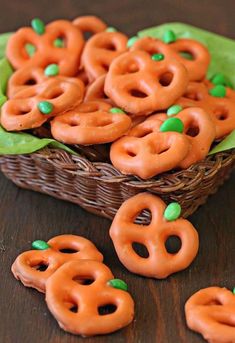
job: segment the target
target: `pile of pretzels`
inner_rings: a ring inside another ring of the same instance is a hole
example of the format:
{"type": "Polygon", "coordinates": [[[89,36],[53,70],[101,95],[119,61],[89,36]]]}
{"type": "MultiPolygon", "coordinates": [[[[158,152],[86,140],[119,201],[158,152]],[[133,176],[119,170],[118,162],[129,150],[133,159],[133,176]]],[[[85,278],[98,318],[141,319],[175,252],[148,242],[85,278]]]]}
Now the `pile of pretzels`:
{"type": "Polygon", "coordinates": [[[165,31],[161,40],[149,37],[129,37],[112,27],[108,27],[101,19],[92,16],[78,17],[75,21],[57,20],[46,25],[39,19],[33,19],[30,27],[21,28],[10,37],[5,55],[15,70],[8,83],[7,91],[8,101],[2,106],[0,123],[8,131],[19,131],[39,128],[47,122],[50,126],[50,134],[57,140],[65,144],[84,146],[107,144],[110,160],[114,167],[122,173],[135,175],[143,179],[148,179],[170,170],[185,169],[206,157],[213,143],[220,140],[235,129],[235,92],[226,76],[220,73],[215,74],[209,81],[206,77],[210,61],[210,53],[202,43],[192,39],[178,39],[172,30],[165,31]],[[88,32],[90,37],[86,39],[88,32]]]}

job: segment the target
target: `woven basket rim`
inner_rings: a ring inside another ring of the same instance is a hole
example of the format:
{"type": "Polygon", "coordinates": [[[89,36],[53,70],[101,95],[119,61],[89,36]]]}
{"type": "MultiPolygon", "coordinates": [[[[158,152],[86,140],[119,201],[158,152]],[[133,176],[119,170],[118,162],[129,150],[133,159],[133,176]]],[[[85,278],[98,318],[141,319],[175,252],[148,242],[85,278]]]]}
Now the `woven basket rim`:
{"type": "Polygon", "coordinates": [[[36,159],[41,158],[45,159],[58,167],[58,165],[72,175],[76,175],[99,180],[98,179],[102,178],[102,181],[116,183],[127,183],[136,187],[145,188],[156,186],[160,187],[167,183],[171,184],[174,178],[174,183],[178,179],[180,184],[184,178],[188,180],[188,175],[195,174],[194,185],[196,181],[195,178],[197,178],[199,184],[202,177],[212,172],[215,173],[221,167],[221,163],[226,164],[226,159],[228,164],[233,160],[235,161],[235,149],[232,149],[207,156],[206,158],[192,165],[188,168],[184,170],[166,172],[158,175],[150,179],[145,180],[133,175],[124,175],[114,167],[111,163],[105,162],[94,162],[90,161],[85,157],[69,153],[61,149],[57,149],[48,147],[44,148],[31,154],[20,155],[23,159],[30,155],[36,159]]]}

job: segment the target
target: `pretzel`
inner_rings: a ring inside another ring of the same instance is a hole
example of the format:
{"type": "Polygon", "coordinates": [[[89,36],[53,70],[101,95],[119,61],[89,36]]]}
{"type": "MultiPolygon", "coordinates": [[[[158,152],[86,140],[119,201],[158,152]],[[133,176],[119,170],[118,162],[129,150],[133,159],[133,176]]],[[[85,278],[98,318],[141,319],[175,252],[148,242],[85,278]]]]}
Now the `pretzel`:
{"type": "Polygon", "coordinates": [[[175,132],[154,132],[142,137],[133,137],[129,135],[121,138],[111,145],[110,156],[111,161],[115,168],[116,168],[124,174],[134,174],[144,179],[148,179],[166,171],[176,168],[189,152],[190,146],[188,139],[182,134],[175,132]]]}
{"type": "Polygon", "coordinates": [[[119,32],[100,32],[91,37],[86,44],[82,56],[82,63],[88,76],[90,83],[96,79],[101,75],[106,74],[112,61],[118,56],[127,50],[127,36],[119,32]]]}
{"type": "Polygon", "coordinates": [[[221,138],[230,133],[235,127],[235,102],[232,98],[228,97],[215,97],[210,95],[207,88],[204,83],[190,82],[184,95],[176,102],[184,108],[189,107],[200,107],[204,109],[211,117],[214,123],[216,131],[216,139],[221,138]]]}
{"type": "MultiPolygon", "coordinates": [[[[183,123],[184,127],[184,134],[190,142],[190,149],[185,159],[184,159],[179,163],[179,167],[186,169],[194,163],[201,160],[206,157],[210,149],[211,145],[215,138],[215,126],[209,114],[200,108],[193,107],[185,109],[178,113],[175,117],[180,119],[183,123]]],[[[162,124],[168,117],[165,113],[150,116],[143,122],[132,129],[129,133],[130,136],[141,137],[149,133],[154,132],[158,132],[162,124]]]]}
{"type": "Polygon", "coordinates": [[[104,86],[105,82],[106,74],[104,74],[100,76],[93,82],[87,87],[85,96],[84,101],[104,101],[108,103],[112,103],[110,99],[108,98],[104,92],[104,86]]]}
{"type": "Polygon", "coordinates": [[[185,312],[187,324],[190,329],[203,335],[204,339],[211,343],[231,343],[235,342],[235,297],[232,292],[225,288],[215,287],[210,287],[208,288],[202,289],[197,292],[188,299],[185,305],[185,312]]]}
{"type": "Polygon", "coordinates": [[[131,119],[126,114],[114,113],[110,113],[111,105],[110,105],[101,101],[82,103],[79,107],[56,118],[55,117],[51,123],[51,131],[54,138],[62,142],[69,144],[80,144],[85,145],[106,143],[111,142],[122,136],[128,130],[131,125],[131,119]]]}
{"type": "Polygon", "coordinates": [[[46,286],[46,301],[49,309],[62,329],[71,333],[86,336],[90,336],[110,333],[120,329],[132,322],[134,314],[134,303],[132,298],[128,292],[121,289],[112,288],[113,280],[113,275],[107,266],[97,261],[85,260],[79,261],[72,261],[65,264],[56,271],[48,280],[46,286]],[[100,311],[107,305],[112,305],[114,308],[114,312],[101,314],[100,311]],[[86,284],[86,280],[91,280],[92,284],[86,284]],[[81,284],[84,279],[85,284],[81,284]]]}
{"type": "Polygon", "coordinates": [[[101,19],[95,16],[81,16],[75,19],[74,19],[72,23],[84,34],[85,33],[95,34],[106,30],[107,26],[101,19]]]}
{"type": "Polygon", "coordinates": [[[113,61],[106,77],[104,91],[116,105],[122,108],[127,112],[137,115],[146,115],[151,113],[154,111],[164,109],[170,106],[185,92],[188,82],[187,72],[184,66],[176,61],[172,60],[171,61],[165,60],[156,62],[152,60],[148,53],[141,51],[133,51],[124,53],[113,61]],[[165,84],[166,75],[169,83],[165,84]]]}
{"type": "Polygon", "coordinates": [[[93,259],[101,262],[103,261],[103,257],[92,242],[80,236],[70,235],[60,235],[51,239],[47,242],[48,248],[44,250],[32,250],[24,252],[17,257],[12,266],[12,272],[16,279],[20,280],[26,287],[31,287],[36,289],[40,292],[45,292],[45,284],[48,279],[60,266],[69,261],[84,259],[93,259]],[[41,267],[47,269],[41,271],[41,267]]]}
{"type": "Polygon", "coordinates": [[[166,44],[160,40],[149,37],[144,37],[136,41],[131,48],[131,50],[142,50],[147,52],[152,55],[158,53],[163,54],[165,59],[172,60],[176,60],[184,65],[187,69],[190,81],[199,81],[205,78],[208,68],[210,61],[210,56],[209,52],[205,46],[199,42],[195,40],[191,39],[178,39],[174,42],[170,44],[166,44]],[[185,58],[181,53],[187,53],[192,56],[192,60],[185,58]]]}
{"type": "Polygon", "coordinates": [[[1,113],[1,123],[4,128],[9,131],[17,131],[39,127],[50,118],[58,114],[60,114],[75,107],[82,101],[84,92],[84,85],[79,79],[75,79],[59,77],[57,78],[53,78],[37,85],[25,88],[15,94],[14,98],[7,101],[2,108],[1,113]],[[47,100],[53,110],[48,114],[42,114],[37,105],[47,100]]]}
{"type": "Polygon", "coordinates": [[[71,23],[65,20],[57,20],[45,26],[45,33],[41,35],[37,34],[33,29],[29,27],[21,28],[11,36],[8,42],[6,52],[7,57],[15,69],[18,69],[25,66],[39,67],[43,68],[52,63],[55,63],[59,65],[60,75],[73,76],[77,74],[79,67],[80,57],[84,43],[81,32],[71,23]],[[28,42],[36,47],[36,52],[30,57],[27,53],[25,47],[28,42]],[[54,46],[54,41],[61,37],[64,39],[65,45],[64,47],[58,47],[54,46]]]}
{"type": "Polygon", "coordinates": [[[159,279],[165,278],[174,273],[186,268],[191,264],[198,252],[199,242],[197,232],[191,223],[185,219],[180,218],[169,222],[165,219],[164,214],[167,207],[165,203],[158,197],[148,193],[140,193],[125,201],[118,210],[116,214],[110,229],[110,236],[112,240],[119,259],[124,266],[131,272],[148,277],[153,277],[159,279]],[[167,252],[165,245],[167,239],[172,236],[177,236],[181,241],[181,249],[176,253],[172,254],[167,252]],[[144,209],[151,211],[151,221],[148,225],[144,226],[135,223],[135,220],[144,209]],[[133,243],[138,243],[145,246],[148,251],[149,257],[142,257],[133,250],[133,243]]]}
{"type": "Polygon", "coordinates": [[[23,67],[13,73],[8,82],[7,89],[7,95],[10,99],[14,97],[16,93],[20,91],[28,88],[32,86],[33,85],[37,85],[47,80],[47,78],[43,71],[43,69],[39,67],[35,67],[27,66],[28,67],[23,67]]]}

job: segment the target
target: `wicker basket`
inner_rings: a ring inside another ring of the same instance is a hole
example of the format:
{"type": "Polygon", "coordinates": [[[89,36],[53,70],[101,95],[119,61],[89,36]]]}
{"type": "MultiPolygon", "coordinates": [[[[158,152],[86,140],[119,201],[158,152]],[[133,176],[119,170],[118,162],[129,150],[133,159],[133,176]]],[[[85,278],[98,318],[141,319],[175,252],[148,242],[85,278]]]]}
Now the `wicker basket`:
{"type": "MultiPolygon", "coordinates": [[[[124,176],[109,163],[91,162],[87,158],[72,155],[62,150],[46,148],[35,153],[24,155],[5,155],[0,156],[0,167],[3,173],[17,185],[23,188],[29,189],[48,194],[54,197],[70,201],[79,205],[88,211],[112,219],[120,206],[124,200],[140,192],[147,191],[157,194],[168,203],[172,201],[177,201],[181,204],[184,218],[193,213],[199,206],[205,202],[208,196],[216,191],[229,175],[235,162],[235,149],[209,156],[204,160],[191,166],[186,170],[175,172],[168,172],[149,180],[145,181],[133,176],[124,176]]],[[[144,211],[138,218],[138,222],[146,223],[149,219],[150,215],[148,211],[144,211]]]]}

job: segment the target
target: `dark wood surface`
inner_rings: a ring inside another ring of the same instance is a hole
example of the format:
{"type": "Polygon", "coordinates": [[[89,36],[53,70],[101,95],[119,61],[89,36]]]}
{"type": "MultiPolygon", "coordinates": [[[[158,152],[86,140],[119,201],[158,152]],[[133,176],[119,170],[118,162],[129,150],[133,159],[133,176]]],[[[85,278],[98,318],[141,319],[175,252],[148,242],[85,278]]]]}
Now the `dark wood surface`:
{"type": "MultiPolygon", "coordinates": [[[[104,343],[118,342],[139,343],[147,342],[170,343],[197,343],[203,341],[200,336],[193,333],[186,328],[183,309],[186,299],[198,289],[213,285],[224,286],[230,288],[235,287],[234,265],[235,255],[234,212],[235,190],[235,175],[234,172],[229,181],[196,212],[190,219],[198,230],[200,235],[200,247],[199,254],[194,263],[186,270],[161,281],[146,279],[128,273],[118,261],[108,235],[109,221],[87,213],[75,205],[54,199],[43,195],[19,189],[0,174],[0,292],[0,343],[67,343],[82,342],[83,339],[63,332],[48,311],[42,294],[24,287],[14,279],[10,271],[11,264],[19,253],[30,248],[30,242],[36,239],[48,240],[52,236],[64,233],[79,234],[91,239],[104,254],[106,264],[110,266],[115,276],[126,280],[136,304],[135,321],[126,328],[114,334],[104,337],[88,338],[85,342],[104,343]]],[[[0,0],[1,11],[0,32],[11,31],[23,25],[27,25],[34,16],[43,18],[46,22],[56,18],[72,18],[76,16],[90,13],[100,15],[110,24],[132,36],[139,29],[170,21],[182,21],[231,37],[235,38],[234,0],[181,1],[173,0],[152,0],[98,1],[60,0],[52,1],[40,0],[36,1],[28,0],[0,0]]]]}

